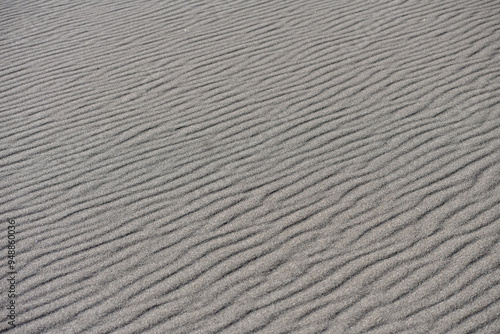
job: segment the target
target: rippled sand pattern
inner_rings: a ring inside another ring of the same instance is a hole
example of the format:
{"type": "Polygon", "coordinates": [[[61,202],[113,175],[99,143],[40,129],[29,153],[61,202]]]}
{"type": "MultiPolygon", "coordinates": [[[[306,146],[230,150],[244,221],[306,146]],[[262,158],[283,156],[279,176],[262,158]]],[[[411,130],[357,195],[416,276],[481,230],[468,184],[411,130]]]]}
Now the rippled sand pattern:
{"type": "Polygon", "coordinates": [[[3,258],[0,270],[2,307],[7,305],[7,218],[16,219],[17,300],[17,327],[9,328],[4,307],[0,331],[14,334],[127,333],[487,333],[500,333],[500,1],[318,1],[0,1],[0,211],[3,258]]]}

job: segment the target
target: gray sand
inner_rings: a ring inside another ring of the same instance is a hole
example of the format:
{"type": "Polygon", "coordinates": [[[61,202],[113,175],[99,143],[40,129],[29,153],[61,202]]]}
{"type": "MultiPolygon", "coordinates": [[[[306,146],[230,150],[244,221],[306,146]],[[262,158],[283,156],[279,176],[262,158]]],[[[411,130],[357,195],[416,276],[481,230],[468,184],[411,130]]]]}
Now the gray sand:
{"type": "Polygon", "coordinates": [[[500,333],[500,1],[119,1],[0,1],[0,219],[2,223],[1,306],[15,302],[15,329],[8,322],[9,309],[2,310],[0,332],[19,333],[381,333],[500,333]],[[9,298],[8,228],[15,224],[15,297],[9,298]]]}

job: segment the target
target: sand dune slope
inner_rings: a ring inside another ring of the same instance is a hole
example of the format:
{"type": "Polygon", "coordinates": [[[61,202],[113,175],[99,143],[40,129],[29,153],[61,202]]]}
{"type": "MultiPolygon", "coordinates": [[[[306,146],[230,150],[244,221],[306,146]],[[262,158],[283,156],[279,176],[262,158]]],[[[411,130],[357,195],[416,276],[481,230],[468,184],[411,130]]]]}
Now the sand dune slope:
{"type": "Polygon", "coordinates": [[[3,258],[0,270],[2,307],[8,305],[7,218],[16,220],[16,327],[11,329],[3,307],[0,332],[19,333],[435,333],[500,333],[500,1],[345,1],[112,1],[1,1],[0,6],[0,209],[3,258]]]}

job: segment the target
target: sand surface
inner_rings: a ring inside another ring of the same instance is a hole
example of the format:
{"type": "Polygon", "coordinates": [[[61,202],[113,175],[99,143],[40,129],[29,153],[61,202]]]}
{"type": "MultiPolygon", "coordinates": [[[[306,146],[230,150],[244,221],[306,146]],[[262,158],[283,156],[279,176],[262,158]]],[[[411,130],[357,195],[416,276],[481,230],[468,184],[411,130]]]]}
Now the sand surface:
{"type": "Polygon", "coordinates": [[[0,1],[0,208],[2,256],[0,268],[1,331],[14,334],[141,333],[500,333],[500,1],[344,1],[18,1],[0,1]],[[15,298],[9,296],[8,226],[15,225],[15,298]],[[15,301],[15,328],[8,321],[10,299],[15,301]]]}

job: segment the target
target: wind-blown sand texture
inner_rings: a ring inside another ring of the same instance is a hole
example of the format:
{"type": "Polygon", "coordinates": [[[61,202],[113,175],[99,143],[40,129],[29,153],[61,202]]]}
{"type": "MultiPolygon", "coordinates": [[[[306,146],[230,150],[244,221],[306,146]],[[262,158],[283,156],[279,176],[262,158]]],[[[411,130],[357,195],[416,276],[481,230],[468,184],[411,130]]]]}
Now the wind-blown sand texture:
{"type": "Polygon", "coordinates": [[[0,127],[0,172],[2,237],[1,292],[2,307],[7,306],[7,218],[16,219],[17,305],[16,328],[10,329],[3,310],[0,332],[29,333],[500,333],[500,1],[35,1],[0,1],[0,127]]]}

